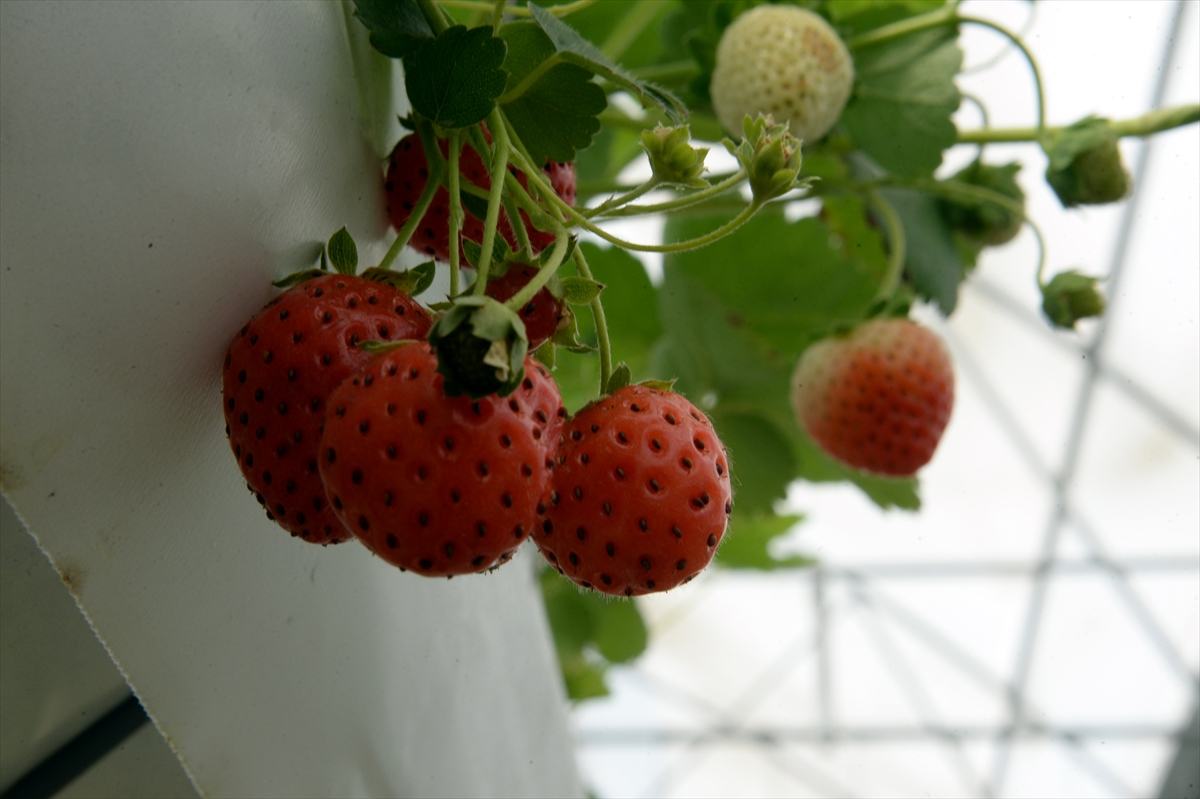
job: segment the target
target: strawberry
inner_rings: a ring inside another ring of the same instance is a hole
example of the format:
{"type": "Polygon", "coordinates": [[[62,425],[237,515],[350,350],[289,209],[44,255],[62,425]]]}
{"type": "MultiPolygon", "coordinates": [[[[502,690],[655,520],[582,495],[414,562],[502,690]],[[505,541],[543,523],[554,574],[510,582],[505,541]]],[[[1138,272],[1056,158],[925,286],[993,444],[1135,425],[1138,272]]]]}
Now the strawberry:
{"type": "Polygon", "coordinates": [[[732,501],[728,462],[723,446],[707,417],[680,395],[642,385],[627,386],[587,406],[565,424],[550,492],[540,507],[542,523],[534,530],[534,540],[546,559],[559,571],[580,585],[608,594],[629,596],[667,590],[689,581],[709,564],[725,532],[732,501]]]}
{"type": "Polygon", "coordinates": [[[426,342],[413,342],[381,354],[334,391],[320,446],[320,472],[337,515],[369,549],[391,564],[427,576],[446,576],[485,571],[509,560],[537,521],[537,503],[547,488],[552,466],[547,439],[556,438],[562,423],[561,397],[545,369],[529,360],[522,385],[508,397],[446,397],[435,353],[426,342]]]}
{"type": "Polygon", "coordinates": [[[388,286],[350,275],[332,274],[301,283],[278,296],[244,326],[228,347],[223,370],[224,409],[230,443],[248,486],[273,520],[294,535],[313,543],[337,543],[351,537],[329,507],[317,468],[319,436],[326,410],[326,399],[338,384],[371,358],[355,344],[371,339],[392,340],[424,337],[432,324],[428,313],[410,296],[388,286]]]}
{"type": "MultiPolygon", "coordinates": [[[[399,141],[390,156],[385,181],[388,214],[393,226],[399,231],[409,219],[412,210],[425,187],[429,175],[420,136],[414,132],[399,141]]],[[[410,246],[441,261],[449,261],[449,194],[444,186],[436,192],[429,208],[410,242],[410,246]]],[[[460,156],[460,172],[468,181],[486,191],[491,189],[490,175],[479,154],[468,144],[463,144],[460,156]]],[[[574,165],[549,162],[543,168],[558,196],[573,205],[575,200],[576,182],[574,165]]],[[[464,219],[461,237],[481,244],[485,222],[468,211],[464,203],[464,219]]],[[[525,212],[520,211],[535,254],[554,242],[554,235],[533,228],[525,212]]],[[[501,208],[497,230],[513,250],[517,250],[517,241],[506,212],[501,208]]],[[[522,186],[529,187],[525,174],[510,166],[522,186]]],[[[448,140],[438,140],[443,156],[448,154],[448,140]]],[[[485,137],[490,143],[490,135],[485,132],[485,137]]]]}
{"type": "Polygon", "coordinates": [[[877,319],[862,323],[847,335],[827,338],[809,347],[800,358],[792,377],[791,400],[798,422],[827,454],[853,468],[888,476],[910,476],[930,460],[950,417],[954,398],[954,374],[949,354],[938,336],[906,319],[877,319]]]}
{"type": "Polygon", "coordinates": [[[723,127],[735,137],[742,134],[744,117],[768,113],[779,123],[788,123],[792,135],[808,144],[822,138],[838,120],[849,98],[853,84],[854,68],[849,51],[830,25],[814,12],[788,5],[766,5],[753,8],[740,15],[723,33],[717,48],[710,89],[714,110],[723,127]]]}
{"type": "MultiPolygon", "coordinates": [[[[567,324],[567,305],[550,292],[548,288],[542,287],[518,313],[525,326],[530,351],[534,350],[544,342],[554,337],[559,328],[567,324]]],[[[537,268],[513,262],[503,276],[489,280],[485,294],[500,302],[504,302],[518,293],[538,272],[537,268]]]]}

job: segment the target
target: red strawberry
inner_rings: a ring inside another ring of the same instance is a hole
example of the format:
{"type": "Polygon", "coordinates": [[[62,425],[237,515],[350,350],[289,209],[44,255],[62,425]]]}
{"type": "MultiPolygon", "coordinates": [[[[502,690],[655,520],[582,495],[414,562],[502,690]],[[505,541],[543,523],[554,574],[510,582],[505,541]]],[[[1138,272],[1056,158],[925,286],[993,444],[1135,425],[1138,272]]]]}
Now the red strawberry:
{"type": "Polygon", "coordinates": [[[823,450],[834,458],[854,468],[889,476],[910,476],[930,460],[950,417],[954,398],[954,374],[947,348],[935,334],[906,319],[875,319],[862,324],[847,335],[828,338],[807,348],[793,373],[791,399],[796,418],[823,450]]]}
{"type": "MultiPolygon", "coordinates": [[[[393,226],[399,231],[406,223],[428,180],[427,163],[418,133],[412,133],[400,140],[391,154],[385,180],[388,213],[393,226]]],[[[430,206],[410,242],[410,246],[441,261],[449,261],[449,194],[443,186],[437,190],[430,206]]],[[[548,163],[543,169],[557,194],[573,206],[575,198],[575,170],[573,164],[548,163]]],[[[485,190],[490,190],[490,176],[480,156],[469,144],[464,144],[460,156],[460,173],[473,184],[485,190]]],[[[465,211],[461,237],[481,244],[485,222],[465,211]]],[[[525,211],[520,212],[530,238],[532,250],[536,253],[553,243],[554,235],[532,228],[525,211]]],[[[517,247],[517,241],[506,213],[502,208],[498,224],[498,231],[514,251],[517,247]]],[[[521,172],[510,166],[522,186],[528,188],[527,177],[521,172]]],[[[448,140],[438,140],[443,155],[448,154],[448,140]]],[[[490,143],[490,134],[484,136],[490,143]]]]}
{"type": "MultiPolygon", "coordinates": [[[[567,304],[555,297],[544,286],[517,312],[525,324],[529,350],[534,350],[544,342],[554,337],[560,326],[566,323],[567,304]]],[[[514,262],[503,276],[489,280],[485,291],[486,295],[502,303],[514,296],[529,283],[539,271],[534,267],[514,262]]]]}
{"type": "Polygon", "coordinates": [[[425,337],[432,323],[427,312],[411,297],[391,287],[357,277],[333,274],[310,280],[279,295],[243,327],[227,349],[223,377],[224,409],[230,443],[249,487],[272,519],[292,534],[312,543],[337,543],[351,537],[331,511],[317,469],[319,435],[326,411],[326,399],[338,384],[372,357],[356,346],[358,341],[425,337]]]}
{"type": "Polygon", "coordinates": [[[508,397],[446,397],[435,354],[426,342],[417,342],[382,354],[344,383],[333,393],[321,443],[320,471],[337,514],[367,547],[389,563],[429,576],[447,576],[484,571],[508,560],[537,522],[537,503],[547,488],[552,464],[544,443],[561,423],[561,398],[544,368],[527,360],[525,382],[508,397]]]}
{"type": "Polygon", "coordinates": [[[727,458],[722,444],[708,419],[681,395],[633,384],[586,407],[565,424],[550,493],[542,508],[542,524],[535,530],[534,541],[550,563],[576,583],[608,594],[629,596],[668,590],[690,580],[707,566],[725,532],[732,499],[727,458]]]}

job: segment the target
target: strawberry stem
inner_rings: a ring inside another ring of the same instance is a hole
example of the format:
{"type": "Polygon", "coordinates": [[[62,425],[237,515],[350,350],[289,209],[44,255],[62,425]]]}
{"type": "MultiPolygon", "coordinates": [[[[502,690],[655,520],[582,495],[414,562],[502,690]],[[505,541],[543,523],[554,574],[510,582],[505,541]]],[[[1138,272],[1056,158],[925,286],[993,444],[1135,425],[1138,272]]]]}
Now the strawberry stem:
{"type": "Polygon", "coordinates": [[[906,255],[906,242],[904,226],[892,205],[876,191],[870,190],[866,195],[868,200],[882,215],[887,231],[889,247],[889,257],[887,269],[876,296],[876,300],[884,300],[892,296],[899,284],[903,271],[906,255]]]}
{"type": "Polygon", "coordinates": [[[1045,119],[1045,98],[1042,77],[1036,60],[1019,36],[1001,25],[982,18],[958,15],[956,12],[953,16],[955,22],[974,24],[989,28],[1007,38],[1021,51],[1030,67],[1034,82],[1037,101],[1036,124],[1037,141],[1044,144],[1046,140],[1045,119]]]}
{"type": "Polygon", "coordinates": [[[733,232],[751,218],[765,203],[754,199],[735,217],[725,224],[707,234],[688,241],[657,245],[641,244],[627,241],[615,236],[602,228],[594,224],[580,211],[559,198],[545,182],[540,169],[531,171],[526,160],[517,152],[513,157],[519,168],[527,172],[530,184],[536,184],[544,199],[573,223],[624,249],[645,252],[680,252],[705,246],[733,232]]]}
{"type": "Polygon", "coordinates": [[[416,0],[417,4],[423,15],[426,21],[430,26],[435,36],[446,30],[449,26],[442,11],[434,0],[416,0]]]}
{"type": "MultiPolygon", "coordinates": [[[[1119,137],[1133,136],[1144,137],[1200,121],[1200,103],[1154,110],[1141,116],[1124,120],[1112,121],[1109,128],[1119,137]]],[[[1038,128],[1019,128],[995,129],[984,127],[983,129],[959,132],[957,141],[963,143],[1023,142],[1040,141],[1038,128]]],[[[1062,131],[1063,127],[1046,127],[1043,133],[1049,138],[1062,131]]]]}
{"type": "MultiPolygon", "coordinates": [[[[612,373],[611,343],[609,338],[606,320],[600,296],[598,295],[588,304],[592,313],[597,336],[600,359],[600,380],[598,396],[604,394],[612,373]]],[[[573,256],[580,276],[590,280],[594,280],[581,247],[576,247],[573,256]]]]}
{"type": "Polygon", "coordinates": [[[611,197],[600,205],[587,211],[586,215],[593,218],[626,205],[661,185],[662,180],[655,176],[651,178],[639,186],[618,196],[611,197]]]}
{"type": "Polygon", "coordinates": [[[489,116],[489,121],[493,130],[493,148],[491,168],[491,186],[488,209],[481,246],[480,262],[477,266],[477,277],[473,290],[476,295],[482,296],[485,291],[493,253],[493,248],[497,231],[500,210],[502,206],[502,193],[504,188],[510,150],[510,143],[507,130],[500,116],[499,108],[494,108],[489,116]]]}
{"type": "Polygon", "coordinates": [[[503,304],[515,312],[529,302],[544,286],[557,271],[564,259],[570,239],[565,229],[560,226],[557,235],[555,244],[548,260],[540,266],[537,274],[511,298],[503,304]]]}
{"type": "Polygon", "coordinates": [[[746,179],[746,173],[744,169],[740,169],[735,173],[710,187],[663,202],[651,205],[637,205],[614,209],[597,215],[597,209],[589,210],[589,216],[620,217],[669,212],[683,209],[702,202],[736,187],[746,179]]]}
{"type": "Polygon", "coordinates": [[[464,214],[460,199],[461,180],[459,163],[462,140],[462,129],[450,130],[449,141],[448,188],[449,194],[449,249],[450,271],[450,296],[456,296],[459,290],[460,248],[460,234],[464,220],[464,214]]]}
{"type": "Polygon", "coordinates": [[[425,186],[407,221],[398,233],[397,237],[378,266],[383,269],[390,268],[421,222],[432,201],[435,194],[441,185],[445,163],[437,147],[435,134],[428,120],[418,119],[417,124],[417,131],[425,153],[428,175],[425,186]]]}

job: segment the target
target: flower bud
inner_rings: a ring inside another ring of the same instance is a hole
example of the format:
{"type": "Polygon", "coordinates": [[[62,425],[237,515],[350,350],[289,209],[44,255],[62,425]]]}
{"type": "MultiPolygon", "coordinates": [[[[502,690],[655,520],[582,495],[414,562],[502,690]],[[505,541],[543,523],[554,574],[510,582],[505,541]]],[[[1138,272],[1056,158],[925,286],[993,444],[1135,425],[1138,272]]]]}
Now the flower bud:
{"type": "Polygon", "coordinates": [[[1105,311],[1105,298],[1096,288],[1099,279],[1072,270],[1058,274],[1049,283],[1042,287],[1043,297],[1043,311],[1054,325],[1061,328],[1074,329],[1077,321],[1083,318],[1100,316],[1105,311]]]}
{"type": "Polygon", "coordinates": [[[659,126],[652,130],[643,131],[641,135],[642,146],[646,150],[654,174],[662,183],[702,189],[710,185],[700,177],[705,168],[704,162],[709,148],[695,148],[691,146],[689,125],[670,128],[659,126]]]}

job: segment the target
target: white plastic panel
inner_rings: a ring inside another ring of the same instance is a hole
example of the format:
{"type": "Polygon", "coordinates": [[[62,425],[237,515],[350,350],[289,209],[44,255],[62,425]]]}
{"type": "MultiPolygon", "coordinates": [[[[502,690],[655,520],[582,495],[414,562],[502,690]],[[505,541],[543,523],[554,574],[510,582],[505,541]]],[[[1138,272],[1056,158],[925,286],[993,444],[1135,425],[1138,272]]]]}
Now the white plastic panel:
{"type": "Polygon", "coordinates": [[[364,261],[379,256],[385,229],[377,162],[361,131],[341,5],[317,3],[72,3],[0,4],[0,122],[3,214],[0,225],[0,485],[55,566],[200,790],[210,796],[579,795],[580,791],[548,629],[526,556],[490,576],[435,582],[396,572],[356,545],[322,549],[293,541],[266,519],[248,494],[226,445],[220,408],[220,360],[229,338],[271,295],[268,280],[312,258],[319,242],[345,223],[358,240],[364,261]]]}

